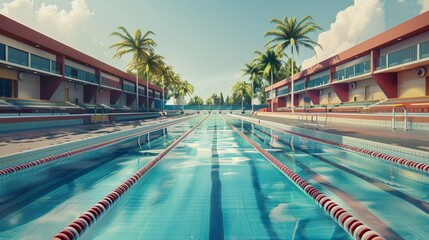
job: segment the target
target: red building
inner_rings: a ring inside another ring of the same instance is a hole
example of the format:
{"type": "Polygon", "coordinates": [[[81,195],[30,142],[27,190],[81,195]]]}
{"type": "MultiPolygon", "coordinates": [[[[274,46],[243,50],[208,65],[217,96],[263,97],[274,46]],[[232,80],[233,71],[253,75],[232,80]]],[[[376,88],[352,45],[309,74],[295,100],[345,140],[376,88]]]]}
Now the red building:
{"type": "MultiPolygon", "coordinates": [[[[294,103],[296,111],[321,111],[326,106],[333,111],[359,111],[363,109],[370,111],[383,110],[382,106],[401,101],[409,106],[412,111],[429,112],[429,12],[425,12],[412,19],[382,33],[347,50],[333,56],[301,72],[294,75],[294,103]]],[[[291,111],[291,96],[290,77],[264,89],[270,105],[272,100],[274,111],[291,111]],[[273,98],[269,96],[273,88],[273,98]]],[[[267,111],[271,111],[271,107],[267,107],[267,111]]]]}
{"type": "Polygon", "coordinates": [[[85,107],[88,106],[101,105],[114,108],[119,107],[136,108],[137,88],[139,97],[139,107],[143,108],[147,106],[146,97],[149,93],[148,107],[161,109],[163,103],[162,98],[163,93],[161,88],[140,80],[137,87],[135,77],[98,60],[23,25],[0,14],[0,97],[2,101],[24,100],[46,100],[57,103],[68,103],[85,107]]]}

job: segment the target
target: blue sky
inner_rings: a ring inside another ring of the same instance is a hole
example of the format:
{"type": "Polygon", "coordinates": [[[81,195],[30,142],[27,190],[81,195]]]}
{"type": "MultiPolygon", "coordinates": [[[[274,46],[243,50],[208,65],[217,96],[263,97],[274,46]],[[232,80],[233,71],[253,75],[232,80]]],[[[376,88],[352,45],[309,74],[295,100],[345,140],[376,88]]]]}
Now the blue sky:
{"type": "Polygon", "coordinates": [[[318,59],[308,60],[314,55],[312,51],[302,49],[296,60],[299,64],[304,63],[309,66],[340,51],[348,48],[419,14],[423,11],[429,9],[429,0],[304,0],[300,1],[282,0],[130,0],[115,1],[94,0],[0,0],[0,13],[5,15],[81,51],[120,69],[124,69],[129,59],[116,60],[112,58],[114,51],[107,48],[118,39],[108,36],[119,26],[124,26],[132,33],[137,27],[144,31],[150,30],[156,33],[155,39],[158,44],[156,52],[166,58],[166,62],[196,87],[195,94],[205,99],[213,93],[223,92],[223,96],[230,94],[232,85],[238,80],[245,80],[240,71],[244,64],[255,57],[254,50],[262,51],[267,40],[262,34],[273,27],[269,19],[296,16],[300,18],[307,15],[313,16],[315,22],[323,28],[323,34],[314,34],[313,38],[322,44],[324,51],[318,51],[318,59]]]}

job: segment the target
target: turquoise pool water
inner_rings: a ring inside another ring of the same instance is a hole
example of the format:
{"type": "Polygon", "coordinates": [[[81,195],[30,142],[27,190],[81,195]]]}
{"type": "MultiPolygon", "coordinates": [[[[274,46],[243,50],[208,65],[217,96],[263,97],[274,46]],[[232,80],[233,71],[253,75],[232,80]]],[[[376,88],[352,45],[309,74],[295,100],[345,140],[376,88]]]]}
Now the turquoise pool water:
{"type": "MultiPolygon", "coordinates": [[[[288,134],[251,124],[226,115],[212,114],[136,184],[104,215],[80,239],[350,239],[351,237],[308,196],[270,163],[228,125],[228,121],[313,185],[348,211],[388,239],[424,239],[429,234],[428,195],[428,176],[402,167],[288,134]]],[[[145,135],[141,137],[141,148],[134,138],[109,147],[79,155],[54,164],[46,165],[7,176],[0,176],[0,239],[49,239],[123,182],[185,132],[207,115],[166,128],[166,136],[160,132],[152,134],[150,143],[145,135]]]]}
{"type": "Polygon", "coordinates": [[[387,239],[426,239],[429,234],[429,175],[361,154],[354,153],[343,149],[323,144],[282,132],[236,120],[232,120],[234,124],[278,159],[329,197],[333,199],[356,217],[370,226],[387,239]]]}

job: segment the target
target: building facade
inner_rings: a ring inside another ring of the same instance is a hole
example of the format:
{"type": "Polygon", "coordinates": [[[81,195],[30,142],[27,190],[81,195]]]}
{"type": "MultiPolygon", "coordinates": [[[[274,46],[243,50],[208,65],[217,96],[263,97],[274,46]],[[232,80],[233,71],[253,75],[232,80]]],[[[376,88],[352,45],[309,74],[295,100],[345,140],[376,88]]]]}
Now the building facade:
{"type": "Polygon", "coordinates": [[[79,104],[101,104],[115,106],[126,106],[132,108],[136,107],[137,90],[139,97],[139,107],[146,107],[147,101],[147,94],[149,94],[149,108],[161,109],[163,93],[162,89],[141,79],[137,87],[135,77],[100,61],[23,25],[0,14],[0,98],[29,99],[39,99],[60,102],[69,102],[79,104]]]}
{"type": "MultiPolygon", "coordinates": [[[[298,109],[310,106],[315,106],[355,102],[372,101],[376,102],[389,99],[422,97],[429,96],[429,12],[425,12],[412,19],[405,22],[349,49],[333,56],[317,64],[294,75],[294,90],[291,89],[291,78],[280,81],[265,89],[269,105],[273,102],[274,111],[290,111],[292,91],[294,91],[294,104],[298,109]]],[[[266,110],[271,111],[270,107],[266,110]]]]}

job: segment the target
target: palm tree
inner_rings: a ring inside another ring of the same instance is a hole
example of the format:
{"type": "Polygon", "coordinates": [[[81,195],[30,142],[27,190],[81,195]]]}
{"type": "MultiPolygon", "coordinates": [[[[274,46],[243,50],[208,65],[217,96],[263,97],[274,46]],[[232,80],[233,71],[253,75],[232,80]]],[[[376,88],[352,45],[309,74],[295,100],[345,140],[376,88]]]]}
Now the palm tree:
{"type": "Polygon", "coordinates": [[[251,86],[245,81],[237,81],[232,88],[233,94],[235,94],[237,96],[241,97],[242,103],[242,112],[244,112],[244,95],[251,96],[251,86]]]}
{"type": "Polygon", "coordinates": [[[273,88],[272,90],[273,80],[274,76],[277,76],[278,72],[279,71],[281,67],[282,61],[281,59],[283,54],[273,50],[273,49],[268,48],[264,53],[257,51],[254,52],[259,55],[258,56],[256,60],[257,61],[260,68],[262,69],[264,78],[265,77],[266,79],[268,75],[270,75],[271,81],[271,90],[270,94],[271,98],[271,112],[273,112],[273,88]]]}
{"type": "Polygon", "coordinates": [[[252,113],[254,110],[254,106],[253,101],[254,97],[255,85],[259,86],[261,82],[262,74],[262,70],[260,66],[255,59],[250,63],[245,63],[245,67],[242,69],[240,70],[243,72],[243,76],[248,75],[249,75],[249,80],[251,81],[252,87],[252,94],[251,98],[252,98],[251,102],[252,108],[252,113]]]}
{"type": "Polygon", "coordinates": [[[166,86],[168,86],[172,85],[175,80],[172,66],[169,66],[164,63],[164,64],[161,65],[160,70],[158,74],[153,77],[155,78],[153,78],[156,82],[162,89],[162,111],[164,111],[165,91],[166,86]]]}
{"type": "Polygon", "coordinates": [[[309,48],[315,52],[315,47],[319,47],[322,48],[321,45],[314,41],[308,36],[310,33],[314,33],[318,30],[322,30],[313,20],[311,16],[304,16],[298,23],[296,17],[289,18],[285,16],[282,20],[273,18],[271,21],[272,23],[276,24],[274,29],[266,32],[264,36],[274,37],[270,40],[264,45],[268,46],[276,43],[275,47],[278,52],[284,52],[290,45],[292,58],[291,75],[291,111],[294,112],[294,81],[293,77],[294,49],[296,50],[297,54],[299,54],[299,50],[301,46],[304,47],[309,48]]]}
{"type": "MultiPolygon", "coordinates": [[[[149,55],[139,63],[136,69],[140,70],[142,73],[146,75],[147,82],[150,83],[151,81],[151,75],[155,75],[160,74],[162,66],[164,65],[163,58],[162,56],[155,54],[152,50],[149,55]]],[[[146,88],[146,106],[148,112],[149,110],[149,83],[146,88]]]]}
{"type": "MultiPolygon", "coordinates": [[[[187,81],[186,80],[182,80],[177,86],[175,95],[181,98],[185,98],[183,97],[187,95],[191,96],[193,94],[194,90],[194,86],[187,81]]],[[[182,107],[184,108],[184,100],[182,103],[182,107]]]]}
{"type": "Polygon", "coordinates": [[[114,58],[119,59],[123,56],[129,54],[133,55],[132,59],[129,61],[128,65],[129,67],[133,66],[136,71],[136,100],[137,112],[139,107],[138,85],[139,87],[138,78],[139,74],[138,70],[138,66],[142,61],[148,57],[153,50],[153,47],[157,45],[154,40],[149,35],[156,35],[151,31],[147,31],[143,36],[140,29],[135,29],[134,37],[122,26],[117,28],[123,32],[114,32],[109,35],[118,37],[122,40],[112,45],[108,48],[116,48],[116,52],[113,57],[114,58]]]}

